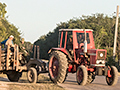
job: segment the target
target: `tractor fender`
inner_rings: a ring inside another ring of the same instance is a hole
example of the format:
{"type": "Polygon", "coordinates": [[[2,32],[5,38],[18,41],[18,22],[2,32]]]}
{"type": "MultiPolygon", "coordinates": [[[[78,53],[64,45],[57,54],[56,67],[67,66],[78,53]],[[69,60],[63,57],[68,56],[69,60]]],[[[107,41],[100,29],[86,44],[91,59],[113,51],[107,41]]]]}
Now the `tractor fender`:
{"type": "Polygon", "coordinates": [[[26,65],[28,70],[30,67],[34,67],[35,68],[37,66],[44,67],[45,68],[46,67],[46,63],[41,60],[34,59],[30,59],[28,63],[26,65]]]}
{"type": "Polygon", "coordinates": [[[71,56],[69,52],[67,52],[69,51],[63,48],[51,48],[48,52],[49,54],[53,51],[55,50],[60,51],[67,55],[70,60],[73,61],[71,56]]]}

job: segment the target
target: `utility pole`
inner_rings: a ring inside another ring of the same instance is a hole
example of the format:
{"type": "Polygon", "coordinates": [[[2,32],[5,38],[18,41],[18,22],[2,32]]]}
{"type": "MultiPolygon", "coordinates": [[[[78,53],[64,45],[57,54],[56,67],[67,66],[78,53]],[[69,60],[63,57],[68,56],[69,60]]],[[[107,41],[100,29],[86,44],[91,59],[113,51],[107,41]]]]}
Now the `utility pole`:
{"type": "Polygon", "coordinates": [[[116,50],[117,38],[118,27],[118,23],[119,13],[119,6],[117,6],[116,19],[115,31],[114,42],[113,57],[113,58],[115,62],[116,50]]]}

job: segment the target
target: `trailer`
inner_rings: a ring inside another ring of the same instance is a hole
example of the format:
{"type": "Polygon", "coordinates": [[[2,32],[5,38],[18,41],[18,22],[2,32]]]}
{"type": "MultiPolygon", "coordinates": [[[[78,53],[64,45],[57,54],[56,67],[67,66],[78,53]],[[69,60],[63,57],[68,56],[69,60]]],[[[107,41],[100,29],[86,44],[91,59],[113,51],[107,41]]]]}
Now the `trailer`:
{"type": "MultiPolygon", "coordinates": [[[[22,72],[27,72],[27,77],[29,82],[32,83],[36,83],[37,81],[37,77],[40,73],[44,73],[48,71],[47,70],[46,63],[40,59],[38,58],[37,59],[35,58],[36,54],[36,47],[35,45],[34,52],[34,58],[30,58],[30,59],[26,64],[25,62],[24,64],[20,62],[24,62],[23,59],[22,53],[18,51],[20,50],[19,49],[18,45],[15,45],[14,50],[12,53],[10,45],[7,46],[7,48],[1,48],[1,44],[0,47],[0,74],[2,74],[2,73],[7,75],[8,79],[13,82],[17,82],[20,78],[22,76],[22,72]]],[[[37,52],[37,57],[38,57],[38,53],[37,52]]],[[[39,48],[38,46],[37,48],[39,48]]]]}

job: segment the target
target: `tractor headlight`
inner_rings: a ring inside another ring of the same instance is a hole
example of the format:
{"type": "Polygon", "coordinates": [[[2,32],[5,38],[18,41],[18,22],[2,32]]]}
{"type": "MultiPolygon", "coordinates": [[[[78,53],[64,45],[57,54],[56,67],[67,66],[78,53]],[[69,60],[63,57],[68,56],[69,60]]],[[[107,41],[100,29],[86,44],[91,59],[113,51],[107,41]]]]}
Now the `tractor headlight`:
{"type": "Polygon", "coordinates": [[[102,60],[105,59],[105,51],[98,51],[97,58],[98,60],[102,60]]]}
{"type": "Polygon", "coordinates": [[[96,60],[96,64],[105,64],[105,60],[96,60]]]}
{"type": "Polygon", "coordinates": [[[96,64],[99,64],[99,60],[98,61],[97,59],[96,64]]]}
{"type": "Polygon", "coordinates": [[[105,60],[102,60],[102,64],[105,64],[105,60]]]}
{"type": "Polygon", "coordinates": [[[100,57],[103,57],[103,53],[100,53],[100,57]]]}

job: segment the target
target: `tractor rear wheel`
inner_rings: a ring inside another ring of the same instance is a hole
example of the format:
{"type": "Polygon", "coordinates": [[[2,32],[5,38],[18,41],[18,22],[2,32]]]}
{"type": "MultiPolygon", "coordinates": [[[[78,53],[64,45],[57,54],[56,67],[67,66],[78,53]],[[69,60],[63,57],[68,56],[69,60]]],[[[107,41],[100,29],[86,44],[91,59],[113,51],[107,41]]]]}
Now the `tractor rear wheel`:
{"type": "Polygon", "coordinates": [[[106,81],[108,85],[112,86],[116,84],[118,80],[118,71],[116,67],[115,66],[111,66],[111,72],[110,70],[111,77],[106,76],[106,81]]]}
{"type": "Polygon", "coordinates": [[[53,51],[51,54],[51,56],[49,62],[49,75],[52,82],[57,83],[63,83],[65,81],[67,74],[67,69],[68,65],[67,67],[68,64],[67,59],[65,54],[59,51],[53,51]]]}
{"type": "Polygon", "coordinates": [[[80,85],[84,85],[87,84],[88,74],[87,70],[85,66],[82,65],[78,67],[76,74],[77,83],[80,85]]]}

